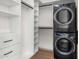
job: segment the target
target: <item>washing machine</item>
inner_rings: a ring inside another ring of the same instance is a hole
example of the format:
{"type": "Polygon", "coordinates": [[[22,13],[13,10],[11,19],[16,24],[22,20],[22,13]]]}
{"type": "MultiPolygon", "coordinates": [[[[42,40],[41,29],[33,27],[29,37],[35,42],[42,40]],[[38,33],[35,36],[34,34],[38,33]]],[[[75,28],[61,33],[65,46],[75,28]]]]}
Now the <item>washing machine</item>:
{"type": "Polygon", "coordinates": [[[54,5],[53,8],[54,12],[53,10],[53,17],[54,21],[53,19],[54,31],[62,32],[60,31],[67,32],[73,32],[77,31],[77,18],[76,13],[77,15],[76,10],[76,8],[75,3],[70,3],[66,4],[54,5]]]}
{"type": "Polygon", "coordinates": [[[54,57],[57,59],[77,59],[77,41],[78,43],[77,39],[78,40],[77,36],[77,32],[75,33],[70,33],[72,32],[68,33],[58,32],[59,33],[55,32],[54,33],[54,57]]]}

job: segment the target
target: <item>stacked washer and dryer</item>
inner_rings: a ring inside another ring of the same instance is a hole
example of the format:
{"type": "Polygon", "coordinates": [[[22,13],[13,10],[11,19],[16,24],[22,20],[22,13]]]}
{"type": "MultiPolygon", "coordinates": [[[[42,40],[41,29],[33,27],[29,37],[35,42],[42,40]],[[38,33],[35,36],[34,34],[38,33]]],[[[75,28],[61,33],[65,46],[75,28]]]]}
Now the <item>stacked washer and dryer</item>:
{"type": "Polygon", "coordinates": [[[56,59],[77,59],[77,45],[78,41],[76,40],[78,40],[77,35],[78,37],[77,32],[77,10],[75,4],[76,3],[66,3],[68,4],[64,4],[54,5],[54,11],[53,15],[54,13],[54,18],[53,22],[54,26],[54,55],[56,59]]]}

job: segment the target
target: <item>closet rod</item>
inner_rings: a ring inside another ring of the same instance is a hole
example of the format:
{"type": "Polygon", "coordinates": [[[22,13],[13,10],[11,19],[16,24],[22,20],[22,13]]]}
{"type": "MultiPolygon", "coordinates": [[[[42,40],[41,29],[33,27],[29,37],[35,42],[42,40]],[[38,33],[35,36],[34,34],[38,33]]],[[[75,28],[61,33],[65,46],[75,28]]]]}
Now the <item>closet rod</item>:
{"type": "Polygon", "coordinates": [[[25,5],[26,6],[27,6],[32,9],[34,8],[22,1],[21,3],[25,5]]]}
{"type": "Polygon", "coordinates": [[[39,29],[54,29],[51,27],[39,27],[39,29]]]}
{"type": "Polygon", "coordinates": [[[43,7],[53,5],[51,4],[47,4],[49,5],[44,5],[38,7],[43,7]]]}

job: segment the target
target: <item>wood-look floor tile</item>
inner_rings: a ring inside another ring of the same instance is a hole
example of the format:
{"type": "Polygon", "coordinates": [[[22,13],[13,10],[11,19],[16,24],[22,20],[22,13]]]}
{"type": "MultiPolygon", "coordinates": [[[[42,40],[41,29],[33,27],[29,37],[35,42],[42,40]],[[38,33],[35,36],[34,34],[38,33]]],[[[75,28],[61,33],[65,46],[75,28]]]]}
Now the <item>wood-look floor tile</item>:
{"type": "Polygon", "coordinates": [[[53,56],[53,52],[48,51],[44,50],[46,51],[42,50],[40,50],[30,59],[54,59],[53,56]]]}

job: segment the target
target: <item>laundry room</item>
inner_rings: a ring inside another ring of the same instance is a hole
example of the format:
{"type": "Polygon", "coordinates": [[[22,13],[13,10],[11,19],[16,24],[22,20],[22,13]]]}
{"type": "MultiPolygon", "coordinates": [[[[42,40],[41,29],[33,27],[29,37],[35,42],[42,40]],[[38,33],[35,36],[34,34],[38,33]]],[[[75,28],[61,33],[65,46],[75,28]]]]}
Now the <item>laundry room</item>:
{"type": "Polygon", "coordinates": [[[78,59],[78,52],[77,54],[78,46],[78,30],[79,26],[78,25],[79,20],[77,19],[78,13],[77,14],[78,6],[78,1],[76,0],[1,0],[0,3],[0,59],[78,59]]]}

